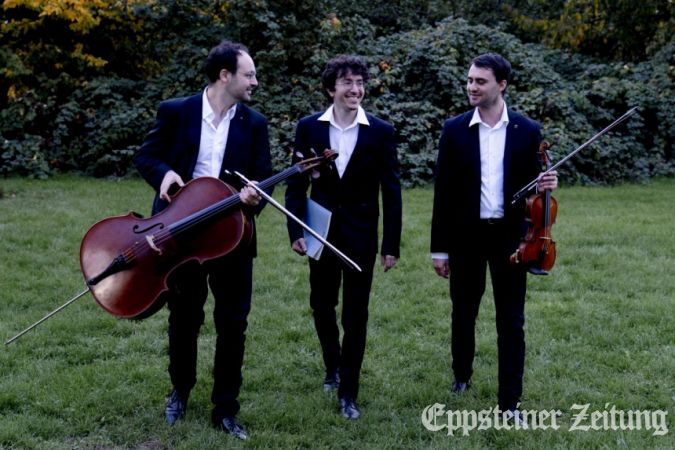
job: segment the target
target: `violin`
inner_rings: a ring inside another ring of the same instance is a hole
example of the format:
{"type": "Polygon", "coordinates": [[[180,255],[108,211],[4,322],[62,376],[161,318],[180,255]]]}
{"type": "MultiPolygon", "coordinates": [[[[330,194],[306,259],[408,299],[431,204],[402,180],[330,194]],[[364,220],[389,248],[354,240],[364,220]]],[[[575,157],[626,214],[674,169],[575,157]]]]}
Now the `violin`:
{"type": "MultiPolygon", "coordinates": [[[[551,194],[551,190],[547,189],[542,192],[528,196],[526,203],[526,221],[528,225],[527,231],[518,248],[509,258],[512,265],[523,264],[530,273],[537,275],[548,275],[555,263],[556,253],[556,247],[551,235],[551,229],[555,221],[557,213],[557,201],[551,194]]],[[[550,168],[549,143],[543,140],[540,145],[538,156],[544,173],[550,168]]]]}
{"type": "MultiPolygon", "coordinates": [[[[178,267],[192,260],[202,262],[224,256],[251,240],[253,233],[252,224],[241,209],[242,201],[236,190],[217,178],[201,177],[189,181],[174,195],[167,209],[147,219],[135,212],[107,218],[95,223],[85,234],[80,247],[80,263],[87,289],[4,343],[9,344],[89,292],[104,310],[117,317],[131,319],[144,319],[158,311],[164,304],[162,293],[168,290],[168,276],[178,267]]],[[[261,193],[292,176],[312,170],[337,158],[337,152],[327,149],[322,155],[303,160],[275,175],[252,186],[261,193]]]]}
{"type": "MultiPolygon", "coordinates": [[[[528,229],[517,250],[511,255],[510,260],[512,264],[525,264],[531,273],[541,275],[547,275],[555,263],[555,243],[551,238],[551,229],[557,213],[557,201],[550,195],[550,191],[537,194],[528,197],[526,204],[526,213],[528,225],[528,229]]],[[[554,166],[549,166],[550,160],[548,153],[549,144],[545,142],[540,143],[539,158],[545,173],[553,171],[572,158],[572,157],[629,118],[638,111],[638,107],[633,107],[621,116],[574,150],[561,159],[554,166]]],[[[514,204],[536,187],[539,178],[535,178],[512,196],[511,204],[514,204]]]]}

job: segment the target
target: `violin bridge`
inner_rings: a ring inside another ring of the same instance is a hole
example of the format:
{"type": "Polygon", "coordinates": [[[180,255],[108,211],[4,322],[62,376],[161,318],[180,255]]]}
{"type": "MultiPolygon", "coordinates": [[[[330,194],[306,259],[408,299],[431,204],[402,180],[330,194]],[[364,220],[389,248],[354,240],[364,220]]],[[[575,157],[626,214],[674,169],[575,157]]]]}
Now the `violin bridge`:
{"type": "Polygon", "coordinates": [[[150,247],[158,253],[158,255],[162,255],[162,250],[156,246],[156,245],[154,241],[154,235],[146,235],[145,237],[147,242],[150,247]]]}

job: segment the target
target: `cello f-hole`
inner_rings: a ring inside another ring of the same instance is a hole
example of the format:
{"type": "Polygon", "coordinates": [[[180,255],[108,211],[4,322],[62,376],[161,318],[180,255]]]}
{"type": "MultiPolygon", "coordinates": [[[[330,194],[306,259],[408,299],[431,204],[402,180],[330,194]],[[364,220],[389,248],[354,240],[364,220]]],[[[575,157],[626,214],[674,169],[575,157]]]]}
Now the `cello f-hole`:
{"type": "Polygon", "coordinates": [[[140,234],[145,233],[153,229],[154,228],[159,227],[159,231],[160,230],[164,229],[165,225],[161,222],[154,224],[146,228],[140,228],[138,224],[137,224],[132,227],[132,231],[136,234],[140,234]]]}

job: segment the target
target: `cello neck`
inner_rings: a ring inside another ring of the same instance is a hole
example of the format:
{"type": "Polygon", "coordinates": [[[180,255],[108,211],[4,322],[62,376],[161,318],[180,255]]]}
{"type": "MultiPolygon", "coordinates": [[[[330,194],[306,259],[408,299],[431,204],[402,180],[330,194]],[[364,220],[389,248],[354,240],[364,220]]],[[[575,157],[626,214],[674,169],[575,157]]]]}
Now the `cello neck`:
{"type": "MultiPolygon", "coordinates": [[[[172,235],[176,235],[193,227],[209,219],[234,208],[241,204],[241,199],[239,195],[232,195],[188,216],[170,225],[169,230],[172,235]]],[[[266,190],[294,175],[303,171],[297,164],[289,168],[262,181],[258,185],[261,189],[266,190]]]]}

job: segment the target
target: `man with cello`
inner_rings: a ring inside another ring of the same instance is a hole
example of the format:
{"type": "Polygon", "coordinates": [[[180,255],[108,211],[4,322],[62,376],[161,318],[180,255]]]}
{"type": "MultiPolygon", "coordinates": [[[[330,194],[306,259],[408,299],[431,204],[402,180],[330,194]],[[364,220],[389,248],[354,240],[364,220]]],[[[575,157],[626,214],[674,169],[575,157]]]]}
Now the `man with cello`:
{"type": "MultiPolygon", "coordinates": [[[[244,214],[253,227],[253,218],[264,206],[258,193],[229,174],[238,171],[252,180],[264,180],[272,174],[272,169],[266,117],[241,103],[250,100],[253,89],[257,86],[255,65],[246,47],[240,44],[224,41],[209,51],[204,67],[209,83],[201,93],[189,97],[166,100],[160,104],[155,123],[135,157],[134,162],[140,173],[157,192],[152,212],[156,214],[169,206],[172,191],[192,179],[205,176],[218,178],[239,189],[244,214]]],[[[213,401],[212,421],[215,426],[240,439],[247,439],[247,433],[235,418],[240,406],[237,399],[242,381],[241,367],[243,362],[245,335],[252,291],[252,262],[256,252],[255,233],[253,237],[226,255],[203,263],[192,261],[180,266],[169,279],[169,291],[165,293],[169,311],[169,372],[173,388],[165,408],[166,421],[170,426],[184,417],[190,392],[196,383],[197,343],[200,328],[204,320],[204,306],[210,286],[215,301],[214,319],[217,336],[214,363],[213,401]]],[[[224,239],[221,235],[212,239],[224,239]]]]}
{"type": "MultiPolygon", "coordinates": [[[[489,265],[495,301],[498,344],[498,404],[501,410],[522,426],[527,426],[517,409],[522,393],[525,348],[524,333],[524,306],[526,290],[526,266],[510,263],[510,255],[517,249],[526,227],[524,201],[511,205],[511,198],[518,188],[537,176],[540,170],[538,151],[541,137],[539,124],[506,107],[503,95],[510,80],[511,64],[500,55],[488,53],[475,57],[468,72],[467,91],[470,105],[475,109],[445,121],[440,141],[437,162],[431,234],[431,250],[434,269],[439,276],[449,278],[452,306],[452,366],[455,378],[451,390],[458,395],[470,388],[475,348],[475,322],[486,283],[486,269],[489,265]]],[[[553,171],[538,177],[538,190],[551,190],[557,188],[557,173],[553,171]]]]}

